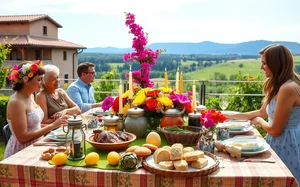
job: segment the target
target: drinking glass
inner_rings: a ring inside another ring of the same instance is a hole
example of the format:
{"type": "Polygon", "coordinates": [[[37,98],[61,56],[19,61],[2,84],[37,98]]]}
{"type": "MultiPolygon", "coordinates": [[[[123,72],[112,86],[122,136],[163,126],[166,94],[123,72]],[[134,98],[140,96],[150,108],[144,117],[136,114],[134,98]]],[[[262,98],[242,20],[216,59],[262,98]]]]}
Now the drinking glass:
{"type": "Polygon", "coordinates": [[[219,104],[220,108],[224,111],[228,106],[229,104],[229,98],[228,94],[221,94],[219,97],[219,104]]]}

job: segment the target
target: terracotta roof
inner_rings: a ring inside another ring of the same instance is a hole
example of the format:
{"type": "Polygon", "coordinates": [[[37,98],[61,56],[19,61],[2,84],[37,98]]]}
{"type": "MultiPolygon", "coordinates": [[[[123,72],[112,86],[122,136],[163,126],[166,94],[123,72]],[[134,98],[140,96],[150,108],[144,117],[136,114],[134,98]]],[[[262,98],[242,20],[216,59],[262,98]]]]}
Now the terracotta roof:
{"type": "MultiPolygon", "coordinates": [[[[18,38],[17,35],[9,35],[11,36],[7,36],[7,42],[11,43],[12,39],[17,38],[15,41],[12,42],[12,46],[29,47],[42,47],[61,48],[65,48],[82,49],[86,49],[86,47],[74,43],[59,39],[51,38],[40,37],[25,35],[19,35],[18,38]]],[[[5,40],[6,36],[1,36],[0,34],[0,43],[4,43],[4,38],[5,40]]]]}
{"type": "Polygon", "coordinates": [[[56,25],[59,27],[57,28],[62,28],[62,25],[61,25],[54,20],[52,18],[45,14],[37,14],[35,15],[10,15],[0,16],[0,23],[16,23],[33,22],[42,19],[48,19],[56,25]]]}

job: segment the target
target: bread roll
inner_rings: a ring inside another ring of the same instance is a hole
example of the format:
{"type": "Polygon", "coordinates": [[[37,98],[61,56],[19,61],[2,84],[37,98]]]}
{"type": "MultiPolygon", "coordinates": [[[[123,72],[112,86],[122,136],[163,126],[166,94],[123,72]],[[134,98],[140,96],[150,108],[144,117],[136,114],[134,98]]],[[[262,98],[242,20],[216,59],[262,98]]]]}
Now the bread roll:
{"type": "Polygon", "coordinates": [[[158,148],[154,153],[153,158],[156,164],[157,163],[158,163],[162,161],[170,161],[170,151],[167,150],[162,148],[158,148]]]}
{"type": "Polygon", "coordinates": [[[181,148],[177,147],[171,147],[171,152],[170,150],[171,155],[170,156],[170,160],[174,161],[175,160],[181,160],[183,155],[182,150],[181,148]]]}

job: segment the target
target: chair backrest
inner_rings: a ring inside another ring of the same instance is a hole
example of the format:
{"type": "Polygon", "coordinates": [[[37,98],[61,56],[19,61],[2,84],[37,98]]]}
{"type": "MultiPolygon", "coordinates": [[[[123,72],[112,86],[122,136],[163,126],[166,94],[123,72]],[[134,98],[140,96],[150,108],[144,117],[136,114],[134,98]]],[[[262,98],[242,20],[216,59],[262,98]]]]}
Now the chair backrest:
{"type": "Polygon", "coordinates": [[[11,135],[11,130],[10,132],[9,124],[7,124],[3,127],[2,132],[4,139],[5,144],[6,146],[11,135]]]}

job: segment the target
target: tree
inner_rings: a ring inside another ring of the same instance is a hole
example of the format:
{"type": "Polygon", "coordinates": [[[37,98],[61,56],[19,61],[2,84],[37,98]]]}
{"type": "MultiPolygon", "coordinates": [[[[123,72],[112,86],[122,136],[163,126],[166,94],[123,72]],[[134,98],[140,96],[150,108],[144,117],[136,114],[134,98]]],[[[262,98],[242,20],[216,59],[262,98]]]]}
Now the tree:
{"type": "Polygon", "coordinates": [[[6,79],[8,75],[9,69],[6,67],[2,67],[4,60],[6,60],[8,54],[10,54],[11,50],[11,44],[7,42],[7,37],[4,41],[4,43],[0,43],[0,68],[1,66],[0,73],[0,89],[4,87],[6,83],[6,79]]]}

